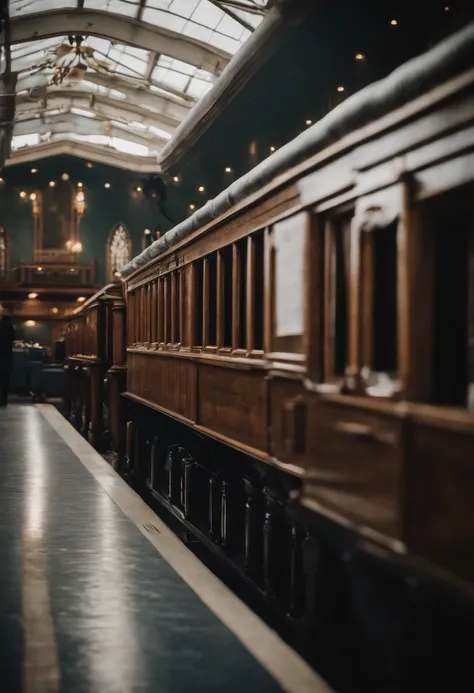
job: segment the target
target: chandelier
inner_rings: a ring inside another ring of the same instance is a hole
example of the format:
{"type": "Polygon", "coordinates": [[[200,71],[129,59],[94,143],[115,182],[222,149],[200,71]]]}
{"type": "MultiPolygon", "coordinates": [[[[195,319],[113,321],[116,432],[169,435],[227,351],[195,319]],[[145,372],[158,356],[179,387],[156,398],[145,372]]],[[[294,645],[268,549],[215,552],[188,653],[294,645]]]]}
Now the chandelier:
{"type": "Polygon", "coordinates": [[[100,72],[109,72],[110,68],[110,64],[105,61],[94,59],[94,48],[91,46],[83,45],[88,36],[78,35],[68,35],[68,43],[62,43],[53,48],[46,56],[42,62],[31,69],[39,71],[51,68],[54,72],[51,81],[52,84],[58,86],[62,84],[71,85],[80,82],[84,79],[88,69],[100,72]]]}

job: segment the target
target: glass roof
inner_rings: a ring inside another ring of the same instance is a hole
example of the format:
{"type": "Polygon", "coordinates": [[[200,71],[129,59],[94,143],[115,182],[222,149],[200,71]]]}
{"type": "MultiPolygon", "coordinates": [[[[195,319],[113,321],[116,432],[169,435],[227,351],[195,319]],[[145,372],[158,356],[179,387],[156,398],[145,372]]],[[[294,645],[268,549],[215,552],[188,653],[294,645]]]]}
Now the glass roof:
{"type": "MultiPolygon", "coordinates": [[[[163,141],[170,138],[176,128],[195,103],[211,89],[223,67],[240,48],[263,19],[267,0],[240,0],[238,8],[229,0],[82,0],[10,0],[9,7],[13,27],[32,14],[37,15],[38,39],[11,45],[12,70],[18,73],[17,122],[31,121],[31,134],[17,134],[13,146],[28,146],[34,135],[34,121],[39,122],[38,115],[59,111],[72,113],[74,108],[82,108],[82,117],[119,122],[126,131],[146,130],[147,135],[157,134],[163,141]],[[69,64],[73,52],[66,34],[78,31],[73,25],[67,27],[68,19],[87,12],[98,13],[93,23],[95,35],[86,36],[81,45],[87,52],[78,57],[88,67],[82,80],[69,84],[65,81],[56,87],[50,83],[58,66],[69,64]],[[126,45],[107,33],[108,15],[115,15],[114,22],[123,28],[125,42],[132,32],[134,45],[126,45]],[[140,31],[129,32],[131,19],[137,27],[146,28],[146,33],[157,32],[156,51],[150,50],[150,42],[140,43],[140,31]],[[93,102],[76,104],[78,90],[91,97],[95,96],[107,98],[107,108],[100,109],[93,102]],[[49,37],[53,20],[52,14],[65,34],[49,37]],[[164,44],[173,55],[159,50],[162,36],[169,42],[164,44]],[[144,109],[153,115],[148,124],[143,116],[144,109]],[[140,113],[136,116],[129,111],[134,108],[140,113]],[[169,43],[178,34],[178,42],[169,43]],[[72,94],[69,105],[67,89],[72,94]],[[156,120],[161,114],[164,121],[156,120]],[[56,103],[60,94],[61,104],[56,103]]],[[[105,144],[95,132],[90,134],[90,143],[105,144]]],[[[150,154],[146,148],[133,144],[134,153],[150,154]]],[[[107,146],[117,146],[112,141],[118,138],[107,137],[107,146]]],[[[65,137],[67,133],[55,133],[53,128],[52,136],[65,137]]],[[[71,123],[71,138],[75,129],[71,123]]]]}

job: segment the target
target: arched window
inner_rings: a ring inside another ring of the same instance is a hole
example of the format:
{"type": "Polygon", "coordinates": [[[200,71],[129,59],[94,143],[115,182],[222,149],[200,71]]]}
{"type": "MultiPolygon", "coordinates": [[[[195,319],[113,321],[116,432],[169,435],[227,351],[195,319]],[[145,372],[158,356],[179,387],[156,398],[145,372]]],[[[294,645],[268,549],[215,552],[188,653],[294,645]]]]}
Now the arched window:
{"type": "Polygon", "coordinates": [[[111,233],[107,247],[107,275],[109,281],[114,281],[116,272],[121,270],[131,259],[131,253],[132,247],[130,235],[124,225],[118,224],[111,233]]]}
{"type": "Polygon", "coordinates": [[[4,228],[0,225],[0,280],[6,280],[8,273],[8,240],[6,232],[4,228]]]}

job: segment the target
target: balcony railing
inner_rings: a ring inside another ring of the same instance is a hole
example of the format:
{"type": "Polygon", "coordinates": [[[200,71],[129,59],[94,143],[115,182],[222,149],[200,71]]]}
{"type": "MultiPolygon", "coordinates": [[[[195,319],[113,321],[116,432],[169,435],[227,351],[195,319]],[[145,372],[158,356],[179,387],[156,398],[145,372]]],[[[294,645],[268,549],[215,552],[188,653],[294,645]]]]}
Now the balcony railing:
{"type": "Polygon", "coordinates": [[[11,271],[9,281],[18,284],[25,286],[74,287],[93,287],[95,283],[95,261],[88,265],[62,264],[57,263],[31,264],[20,264],[11,271]]]}

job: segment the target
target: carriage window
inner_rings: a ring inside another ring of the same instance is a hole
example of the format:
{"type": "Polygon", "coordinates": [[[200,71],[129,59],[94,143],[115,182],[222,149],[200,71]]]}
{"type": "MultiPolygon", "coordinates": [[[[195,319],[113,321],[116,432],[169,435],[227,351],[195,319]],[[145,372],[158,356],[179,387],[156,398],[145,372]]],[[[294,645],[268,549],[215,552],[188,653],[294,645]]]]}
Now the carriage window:
{"type": "Polygon", "coordinates": [[[327,382],[336,377],[340,377],[344,375],[347,363],[348,313],[348,283],[349,261],[350,225],[350,216],[327,221],[325,226],[324,243],[324,377],[327,382]]]}
{"type": "Polygon", "coordinates": [[[259,351],[263,351],[263,335],[264,313],[264,232],[262,231],[253,235],[252,239],[253,245],[253,275],[252,316],[253,340],[252,349],[259,351]]]}
{"type": "Polygon", "coordinates": [[[217,342],[217,254],[212,254],[206,258],[207,286],[207,326],[206,345],[216,346],[217,342]]]}
{"type": "Polygon", "coordinates": [[[373,306],[373,371],[395,373],[397,369],[397,232],[398,222],[395,222],[385,229],[377,230],[373,233],[373,292],[372,296],[373,306]]]}

